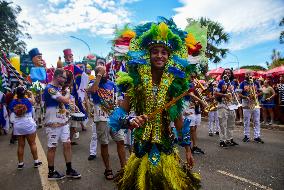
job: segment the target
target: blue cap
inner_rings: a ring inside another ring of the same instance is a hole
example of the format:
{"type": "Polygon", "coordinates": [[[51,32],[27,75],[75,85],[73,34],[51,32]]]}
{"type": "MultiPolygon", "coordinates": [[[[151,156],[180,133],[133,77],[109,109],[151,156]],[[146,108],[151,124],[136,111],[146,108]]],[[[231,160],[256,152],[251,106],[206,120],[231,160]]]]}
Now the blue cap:
{"type": "Polygon", "coordinates": [[[32,59],[36,56],[38,55],[42,55],[43,54],[39,52],[38,48],[34,48],[30,50],[29,53],[30,58],[32,59]]]}

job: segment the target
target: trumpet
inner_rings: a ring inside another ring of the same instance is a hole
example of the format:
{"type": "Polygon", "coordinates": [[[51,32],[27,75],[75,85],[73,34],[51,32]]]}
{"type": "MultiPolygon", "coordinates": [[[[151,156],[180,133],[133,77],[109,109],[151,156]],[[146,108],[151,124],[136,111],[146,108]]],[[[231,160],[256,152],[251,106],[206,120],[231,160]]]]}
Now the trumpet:
{"type": "Polygon", "coordinates": [[[258,99],[254,85],[254,83],[253,78],[250,78],[249,83],[250,83],[250,87],[249,91],[251,95],[253,98],[252,102],[253,101],[250,105],[250,109],[256,109],[261,108],[258,99]]]}
{"type": "Polygon", "coordinates": [[[193,81],[195,85],[200,87],[195,89],[197,90],[196,91],[203,104],[205,105],[204,111],[207,113],[210,111],[211,111],[217,108],[217,105],[213,102],[212,104],[208,104],[206,100],[204,98],[202,93],[203,92],[207,90],[199,81],[198,79],[194,79],[193,81]],[[200,88],[202,91],[201,93],[200,88]]]}

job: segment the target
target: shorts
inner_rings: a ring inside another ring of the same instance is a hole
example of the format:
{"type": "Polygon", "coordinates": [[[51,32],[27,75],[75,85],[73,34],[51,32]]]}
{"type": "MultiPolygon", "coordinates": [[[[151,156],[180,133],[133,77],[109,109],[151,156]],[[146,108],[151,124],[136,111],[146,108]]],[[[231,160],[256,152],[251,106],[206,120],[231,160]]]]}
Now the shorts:
{"type": "Polygon", "coordinates": [[[115,142],[121,141],[124,141],[124,130],[119,130],[118,132],[114,132],[107,126],[107,122],[103,121],[101,122],[96,122],[96,128],[98,141],[102,144],[109,144],[109,140],[110,136],[115,142]]]}
{"type": "Polygon", "coordinates": [[[270,100],[272,101],[261,101],[263,108],[267,109],[271,109],[275,107],[275,103],[274,100],[270,100]]]}
{"type": "Polygon", "coordinates": [[[186,117],[187,118],[192,122],[190,122],[190,126],[200,126],[201,124],[201,114],[192,114],[186,117]]]}
{"type": "Polygon", "coordinates": [[[70,131],[69,126],[68,124],[61,127],[47,127],[46,130],[47,135],[48,139],[48,148],[57,147],[58,141],[60,137],[61,142],[65,143],[66,142],[71,142],[70,139],[70,131]]]}

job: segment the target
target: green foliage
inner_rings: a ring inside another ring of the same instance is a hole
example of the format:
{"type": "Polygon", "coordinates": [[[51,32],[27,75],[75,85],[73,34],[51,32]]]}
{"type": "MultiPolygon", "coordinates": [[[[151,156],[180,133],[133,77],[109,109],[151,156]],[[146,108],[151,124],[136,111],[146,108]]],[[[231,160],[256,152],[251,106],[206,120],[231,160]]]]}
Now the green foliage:
{"type": "MultiPolygon", "coordinates": [[[[281,31],[279,39],[280,39],[280,44],[284,44],[284,31],[281,31]]],[[[279,24],[279,26],[284,26],[284,16],[279,24]]]]}
{"type": "MultiPolygon", "coordinates": [[[[217,47],[225,43],[228,43],[229,39],[229,34],[225,32],[223,26],[219,23],[211,20],[207,18],[201,17],[198,21],[201,25],[202,26],[207,27],[207,45],[206,54],[207,58],[214,63],[218,63],[224,58],[225,58],[229,50],[227,49],[219,48],[217,47]]],[[[194,22],[194,20],[192,19],[187,19],[188,23],[194,22]]]]}
{"type": "Polygon", "coordinates": [[[239,68],[242,69],[248,69],[256,71],[264,71],[267,69],[263,67],[258,65],[246,65],[239,68]]]}
{"type": "Polygon", "coordinates": [[[273,49],[272,52],[271,58],[272,62],[271,63],[267,62],[266,62],[268,69],[270,69],[281,66],[282,65],[284,65],[284,57],[282,57],[280,52],[275,49],[273,49]]]}
{"type": "Polygon", "coordinates": [[[0,47],[7,52],[13,52],[17,54],[20,54],[25,52],[26,48],[26,43],[20,39],[23,38],[31,38],[29,34],[23,32],[25,28],[25,27],[30,24],[26,22],[20,23],[17,20],[17,16],[21,11],[22,9],[18,6],[12,6],[12,3],[1,0],[0,1],[0,47]]]}

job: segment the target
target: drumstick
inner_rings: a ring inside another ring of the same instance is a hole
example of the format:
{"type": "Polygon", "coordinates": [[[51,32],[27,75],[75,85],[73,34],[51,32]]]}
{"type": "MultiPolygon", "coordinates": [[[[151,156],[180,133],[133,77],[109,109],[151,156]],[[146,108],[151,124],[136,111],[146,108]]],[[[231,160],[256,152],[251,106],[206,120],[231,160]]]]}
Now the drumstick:
{"type": "Polygon", "coordinates": [[[148,115],[148,120],[153,119],[157,114],[162,112],[165,109],[167,109],[174,104],[179,100],[185,96],[189,94],[189,91],[186,91],[184,92],[177,97],[172,99],[171,101],[166,104],[162,107],[158,109],[157,109],[153,112],[148,115]]]}

